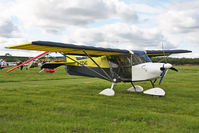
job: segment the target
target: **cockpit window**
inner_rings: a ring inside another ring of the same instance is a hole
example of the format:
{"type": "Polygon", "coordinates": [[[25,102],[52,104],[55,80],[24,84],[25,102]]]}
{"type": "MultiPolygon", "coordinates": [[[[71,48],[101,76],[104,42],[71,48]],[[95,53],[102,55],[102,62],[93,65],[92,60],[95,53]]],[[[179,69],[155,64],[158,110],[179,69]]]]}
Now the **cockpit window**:
{"type": "Polygon", "coordinates": [[[132,52],[134,52],[134,55],[138,55],[136,57],[140,59],[138,60],[143,60],[138,63],[142,63],[151,62],[151,60],[148,56],[144,51],[140,51],[136,50],[132,52]]]}
{"type": "Polygon", "coordinates": [[[151,62],[150,58],[148,57],[144,51],[139,51],[141,52],[136,51],[135,53],[133,50],[134,54],[122,55],[116,55],[108,56],[109,63],[111,72],[112,74],[111,76],[116,79],[118,80],[116,81],[131,81],[132,77],[131,79],[132,70],[132,66],[137,65],[142,63],[151,62]]]}
{"type": "Polygon", "coordinates": [[[132,56],[132,65],[137,65],[138,64],[145,63],[145,60],[144,60],[137,55],[135,54],[130,55],[132,56]]]}
{"type": "Polygon", "coordinates": [[[127,55],[120,55],[108,56],[109,63],[110,65],[110,69],[112,74],[111,76],[116,79],[118,80],[116,81],[131,81],[131,75],[132,71],[131,70],[132,66],[131,59],[131,55],[129,54],[127,55]]]}

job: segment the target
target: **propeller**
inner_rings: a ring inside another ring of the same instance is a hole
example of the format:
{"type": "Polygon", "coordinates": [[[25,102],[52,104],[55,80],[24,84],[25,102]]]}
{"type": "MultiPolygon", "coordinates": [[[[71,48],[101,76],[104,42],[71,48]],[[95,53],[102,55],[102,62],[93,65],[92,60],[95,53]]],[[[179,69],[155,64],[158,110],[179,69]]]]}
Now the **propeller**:
{"type": "Polygon", "coordinates": [[[164,79],[165,76],[167,71],[168,71],[168,69],[174,70],[174,71],[178,72],[178,70],[171,65],[172,64],[167,63],[162,65],[164,66],[159,69],[162,71],[161,77],[159,82],[159,86],[161,84],[163,79],[164,79]]]}
{"type": "Polygon", "coordinates": [[[172,67],[170,68],[168,68],[177,72],[179,71],[176,69],[176,68],[172,67]]]}
{"type": "Polygon", "coordinates": [[[161,78],[159,82],[159,86],[162,82],[162,81],[166,74],[167,70],[166,69],[164,70],[163,71],[161,75],[161,78]]]}
{"type": "Polygon", "coordinates": [[[167,63],[168,59],[165,53],[164,48],[163,41],[162,43],[162,49],[164,57],[165,63],[163,63],[163,67],[160,68],[160,69],[162,72],[161,77],[159,82],[159,86],[162,82],[162,81],[164,78],[169,68],[170,69],[177,72],[179,71],[171,65],[172,64],[167,63]]]}

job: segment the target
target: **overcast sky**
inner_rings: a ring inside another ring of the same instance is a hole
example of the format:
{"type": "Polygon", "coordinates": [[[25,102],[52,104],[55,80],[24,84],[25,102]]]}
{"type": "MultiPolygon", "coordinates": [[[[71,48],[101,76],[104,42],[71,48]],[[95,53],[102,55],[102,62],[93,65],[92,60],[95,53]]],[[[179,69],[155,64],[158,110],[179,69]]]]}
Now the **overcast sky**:
{"type": "Polygon", "coordinates": [[[14,50],[6,49],[5,47],[39,40],[46,41],[51,41],[67,43],[73,43],[79,45],[87,45],[103,47],[127,49],[137,49],[141,50],[154,49],[162,49],[162,42],[165,49],[183,49],[192,50],[194,53],[181,55],[180,57],[199,57],[199,0],[166,0],[162,1],[158,0],[0,0],[0,55],[4,55],[5,53],[9,53],[13,55],[29,56],[33,56],[39,53],[34,51],[14,50]]]}

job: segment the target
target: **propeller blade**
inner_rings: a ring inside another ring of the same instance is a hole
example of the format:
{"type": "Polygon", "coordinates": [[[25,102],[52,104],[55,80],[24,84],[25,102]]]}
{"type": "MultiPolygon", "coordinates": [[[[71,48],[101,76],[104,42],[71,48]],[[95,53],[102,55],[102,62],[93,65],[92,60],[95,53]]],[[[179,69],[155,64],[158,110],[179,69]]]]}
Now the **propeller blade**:
{"type": "Polygon", "coordinates": [[[163,78],[164,78],[167,71],[168,70],[164,70],[162,73],[161,78],[159,82],[159,86],[162,82],[163,78]]]}
{"type": "Polygon", "coordinates": [[[176,68],[172,67],[170,69],[175,71],[178,72],[178,70],[176,68]]]}
{"type": "Polygon", "coordinates": [[[163,63],[163,67],[160,68],[161,71],[165,71],[164,65],[163,63]]]}

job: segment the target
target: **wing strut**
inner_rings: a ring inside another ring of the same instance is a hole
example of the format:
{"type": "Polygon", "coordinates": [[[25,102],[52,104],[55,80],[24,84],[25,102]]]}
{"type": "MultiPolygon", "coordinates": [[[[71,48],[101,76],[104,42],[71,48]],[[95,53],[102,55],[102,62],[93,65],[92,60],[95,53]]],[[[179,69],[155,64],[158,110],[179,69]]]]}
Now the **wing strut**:
{"type": "Polygon", "coordinates": [[[113,80],[108,74],[108,73],[103,70],[99,65],[100,64],[96,64],[98,63],[94,61],[90,55],[88,55],[88,54],[84,49],[83,51],[87,56],[88,57],[93,61],[104,74],[113,82],[113,80]]]}
{"type": "MultiPolygon", "coordinates": [[[[72,60],[82,66],[87,68],[100,76],[101,76],[107,80],[109,80],[111,79],[109,79],[103,75],[88,67],[83,64],[82,64],[68,56],[64,54],[64,56],[72,60]]],[[[111,80],[111,81],[112,81],[113,80],[111,80]]]]}
{"type": "Polygon", "coordinates": [[[8,73],[21,66],[28,63],[29,62],[43,56],[47,54],[49,52],[47,51],[46,51],[41,54],[35,57],[30,59],[31,60],[28,60],[17,66],[7,71],[6,73],[8,73]]]}

